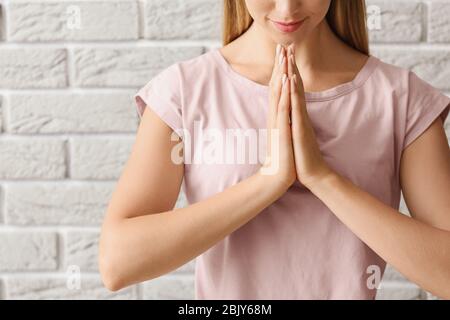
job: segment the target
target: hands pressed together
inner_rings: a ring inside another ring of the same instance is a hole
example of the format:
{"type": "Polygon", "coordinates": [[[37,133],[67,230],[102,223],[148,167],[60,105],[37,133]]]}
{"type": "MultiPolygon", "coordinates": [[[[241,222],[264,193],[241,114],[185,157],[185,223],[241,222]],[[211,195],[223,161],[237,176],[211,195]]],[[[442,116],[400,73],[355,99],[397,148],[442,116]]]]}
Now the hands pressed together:
{"type": "Polygon", "coordinates": [[[308,188],[333,172],[324,160],[320,150],[307,112],[303,84],[295,59],[294,44],[285,47],[278,44],[275,57],[275,61],[271,79],[269,84],[270,88],[269,107],[267,121],[268,134],[266,160],[260,170],[262,174],[274,177],[285,186],[289,187],[298,179],[304,186],[308,188]]]}

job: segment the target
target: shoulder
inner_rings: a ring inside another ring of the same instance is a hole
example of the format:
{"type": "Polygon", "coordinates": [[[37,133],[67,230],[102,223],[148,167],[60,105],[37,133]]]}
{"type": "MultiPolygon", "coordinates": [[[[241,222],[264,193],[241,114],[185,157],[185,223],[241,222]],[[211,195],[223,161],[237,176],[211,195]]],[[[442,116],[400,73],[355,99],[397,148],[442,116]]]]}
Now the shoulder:
{"type": "Polygon", "coordinates": [[[215,54],[215,49],[206,49],[203,53],[194,57],[180,61],[176,63],[178,71],[179,71],[180,79],[183,85],[188,86],[192,91],[192,86],[202,87],[202,84],[206,82],[210,82],[209,80],[213,79],[213,73],[217,72],[221,65],[217,63],[217,57],[215,54]]]}
{"type": "Polygon", "coordinates": [[[158,80],[170,80],[175,81],[182,83],[195,83],[194,79],[195,80],[199,81],[217,67],[216,59],[214,56],[213,49],[208,51],[204,51],[200,54],[186,58],[170,64],[158,72],[155,76],[158,80]]]}
{"type": "Polygon", "coordinates": [[[211,67],[212,68],[216,66],[216,59],[214,56],[214,48],[206,51],[202,51],[201,53],[185,59],[180,60],[169,65],[159,73],[176,74],[182,78],[191,77],[196,77],[202,74],[202,73],[211,71],[211,67]]]}
{"type": "Polygon", "coordinates": [[[376,61],[376,67],[371,77],[373,82],[377,84],[381,88],[385,90],[392,90],[398,92],[403,92],[408,91],[409,81],[410,78],[413,73],[412,71],[406,68],[383,61],[380,57],[373,56],[376,61]]]}
{"type": "Polygon", "coordinates": [[[381,97],[385,97],[399,105],[394,110],[402,113],[407,124],[408,135],[406,141],[406,145],[414,139],[420,132],[424,131],[429,124],[440,115],[444,123],[450,110],[450,98],[430,82],[420,76],[412,70],[379,60],[378,61],[378,66],[373,76],[373,87],[375,92],[381,97]]]}
{"type": "Polygon", "coordinates": [[[387,89],[391,89],[396,92],[410,94],[419,94],[427,92],[435,92],[437,95],[440,91],[431,83],[419,75],[413,70],[384,61],[381,58],[375,57],[377,61],[377,66],[374,71],[373,76],[373,80],[380,88],[387,89]]]}

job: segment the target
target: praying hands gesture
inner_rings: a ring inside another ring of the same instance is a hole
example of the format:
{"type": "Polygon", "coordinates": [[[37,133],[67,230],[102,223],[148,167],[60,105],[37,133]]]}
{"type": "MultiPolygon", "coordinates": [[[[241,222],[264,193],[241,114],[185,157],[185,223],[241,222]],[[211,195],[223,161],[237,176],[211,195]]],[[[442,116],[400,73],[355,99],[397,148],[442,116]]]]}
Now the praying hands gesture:
{"type": "Polygon", "coordinates": [[[287,57],[288,55],[287,64],[288,76],[290,80],[291,123],[297,178],[301,183],[307,187],[312,185],[316,181],[324,177],[332,171],[326,163],[323,158],[320,150],[307,112],[303,84],[300,74],[295,61],[294,46],[291,44],[288,48],[287,57]]]}
{"type": "Polygon", "coordinates": [[[274,176],[282,181],[284,185],[290,186],[297,179],[308,188],[318,181],[332,172],[322,156],[306,108],[302,79],[296,64],[293,43],[286,48],[280,45],[277,46],[274,68],[270,82],[270,100],[269,104],[267,154],[266,160],[261,169],[261,173],[274,176]]]}

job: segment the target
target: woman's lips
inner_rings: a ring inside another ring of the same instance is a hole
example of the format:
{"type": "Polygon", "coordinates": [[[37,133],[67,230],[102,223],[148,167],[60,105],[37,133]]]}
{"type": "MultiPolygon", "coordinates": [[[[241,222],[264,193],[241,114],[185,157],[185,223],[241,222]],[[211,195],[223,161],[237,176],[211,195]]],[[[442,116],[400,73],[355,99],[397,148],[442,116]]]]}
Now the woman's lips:
{"type": "Polygon", "coordinates": [[[303,24],[304,20],[292,23],[285,23],[271,20],[275,27],[281,31],[287,33],[296,31],[299,27],[303,24]]]}

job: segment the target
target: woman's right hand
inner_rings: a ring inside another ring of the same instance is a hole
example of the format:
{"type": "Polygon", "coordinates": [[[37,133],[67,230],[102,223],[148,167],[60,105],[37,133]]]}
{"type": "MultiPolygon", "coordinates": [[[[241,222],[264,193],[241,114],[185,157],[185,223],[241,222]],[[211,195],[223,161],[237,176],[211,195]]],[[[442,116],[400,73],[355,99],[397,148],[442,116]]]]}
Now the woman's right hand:
{"type": "Polygon", "coordinates": [[[267,119],[267,144],[266,157],[264,163],[259,170],[259,174],[265,176],[282,188],[286,189],[294,183],[296,179],[296,172],[291,131],[290,118],[290,81],[287,76],[288,72],[287,65],[286,50],[283,46],[278,45],[273,69],[271,79],[269,84],[270,90],[269,103],[269,107],[267,119]]]}

